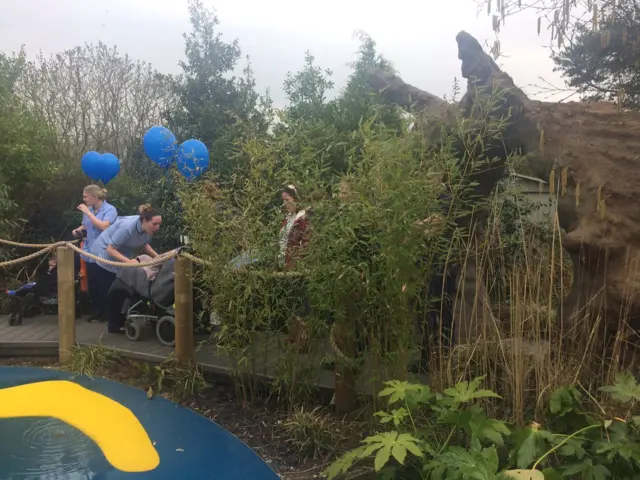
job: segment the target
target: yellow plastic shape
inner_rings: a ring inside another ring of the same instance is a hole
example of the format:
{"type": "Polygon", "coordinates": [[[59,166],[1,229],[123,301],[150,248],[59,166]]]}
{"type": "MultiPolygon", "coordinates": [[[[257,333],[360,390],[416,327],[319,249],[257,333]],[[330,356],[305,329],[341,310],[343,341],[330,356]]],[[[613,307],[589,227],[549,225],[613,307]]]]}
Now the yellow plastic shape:
{"type": "Polygon", "coordinates": [[[33,417],[53,417],[78,429],[97,444],[107,460],[113,467],[124,472],[138,473],[154,470],[160,464],[160,458],[146,431],[134,414],[127,408],[114,400],[69,381],[44,381],[0,389],[0,418],[33,417]]]}
{"type": "Polygon", "coordinates": [[[516,480],[544,480],[544,476],[542,472],[537,470],[525,470],[519,469],[521,470],[511,470],[504,472],[507,478],[510,478],[516,480]]]}

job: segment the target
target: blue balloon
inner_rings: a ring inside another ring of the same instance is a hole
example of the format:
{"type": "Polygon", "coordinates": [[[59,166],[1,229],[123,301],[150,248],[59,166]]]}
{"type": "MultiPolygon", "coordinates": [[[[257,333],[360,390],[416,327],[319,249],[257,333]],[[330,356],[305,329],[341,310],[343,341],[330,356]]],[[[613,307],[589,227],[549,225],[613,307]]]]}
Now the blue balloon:
{"type": "Polygon", "coordinates": [[[182,143],[178,148],[177,161],[177,167],[180,173],[189,181],[197,178],[202,175],[209,166],[210,162],[209,152],[206,146],[199,140],[191,139],[182,143]]]}
{"type": "Polygon", "coordinates": [[[175,158],[177,147],[177,141],[175,136],[171,131],[164,127],[160,126],[154,126],[147,131],[143,138],[143,146],[145,154],[156,164],[163,168],[168,168],[175,158]]]}
{"type": "Polygon", "coordinates": [[[87,176],[93,180],[97,181],[101,180],[100,170],[101,159],[101,155],[97,152],[93,151],[89,151],[84,154],[81,159],[81,166],[82,170],[87,176]]]}
{"type": "Polygon", "coordinates": [[[110,153],[106,153],[101,156],[100,162],[101,172],[101,179],[105,185],[110,181],[117,176],[120,170],[120,161],[114,154],[110,153]]]}

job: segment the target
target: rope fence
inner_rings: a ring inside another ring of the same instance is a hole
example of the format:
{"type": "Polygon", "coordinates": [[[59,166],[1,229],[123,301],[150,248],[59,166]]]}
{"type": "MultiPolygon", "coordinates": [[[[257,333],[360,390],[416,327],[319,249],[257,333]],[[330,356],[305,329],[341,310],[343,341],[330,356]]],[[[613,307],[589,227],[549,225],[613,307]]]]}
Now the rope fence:
{"type": "MultiPolygon", "coordinates": [[[[85,257],[100,263],[121,268],[142,268],[155,266],[164,263],[170,259],[175,257],[180,253],[178,249],[159,255],[150,261],[144,262],[120,262],[102,258],[83,250],[75,244],[79,241],[62,241],[49,244],[37,244],[17,242],[0,239],[0,244],[22,248],[40,248],[39,251],[16,259],[0,262],[0,268],[22,263],[46,254],[54,250],[59,247],[68,247],[85,257]]],[[[208,262],[183,252],[183,256],[187,257],[196,263],[203,264],[208,262]]]]}
{"type": "MultiPolygon", "coordinates": [[[[35,249],[40,249],[28,255],[0,263],[0,268],[5,268],[37,258],[55,250],[60,247],[66,247],[83,257],[91,259],[99,263],[120,268],[138,268],[151,267],[162,264],[173,258],[180,258],[194,264],[209,267],[216,267],[213,263],[181,250],[177,249],[161,254],[149,261],[143,262],[138,261],[122,262],[102,258],[84,250],[76,245],[79,241],[63,241],[47,244],[24,243],[0,239],[0,243],[11,247],[35,249]]],[[[193,329],[193,313],[192,296],[186,290],[193,288],[191,282],[191,264],[185,265],[178,261],[176,265],[176,277],[182,277],[179,282],[176,278],[176,343],[175,347],[178,360],[186,362],[193,362],[195,358],[192,333],[193,329]]],[[[356,360],[345,353],[340,346],[340,335],[336,330],[336,324],[333,324],[329,333],[329,342],[336,357],[334,397],[338,411],[346,412],[355,408],[356,393],[354,379],[351,373],[356,366],[356,360]]],[[[59,353],[61,362],[68,359],[72,348],[76,345],[75,334],[75,303],[68,299],[75,297],[72,291],[73,277],[72,270],[69,271],[69,277],[61,283],[59,274],[59,285],[65,284],[68,292],[60,293],[59,314],[59,353]],[[62,301],[63,296],[66,300],[62,301]]],[[[300,278],[307,276],[309,272],[299,271],[277,271],[275,272],[258,272],[259,276],[266,274],[273,277],[300,278]]],[[[71,269],[73,253],[69,258],[70,252],[62,250],[66,270],[71,269]]],[[[248,274],[243,268],[234,272],[240,275],[248,274]]]]}
{"type": "Polygon", "coordinates": [[[42,248],[58,246],[64,243],[77,243],[81,240],[76,240],[69,242],[64,241],[58,242],[51,244],[40,244],[24,243],[18,242],[2,239],[0,239],[0,244],[3,244],[16,247],[33,248],[42,248]]]}
{"type": "Polygon", "coordinates": [[[76,246],[70,243],[65,246],[71,247],[70,248],[84,257],[89,258],[103,264],[121,268],[139,268],[156,266],[165,262],[177,256],[179,252],[177,249],[160,255],[149,261],[145,262],[140,262],[136,261],[132,262],[121,262],[109,260],[95,255],[89,252],[87,252],[76,246]]]}
{"type": "MultiPolygon", "coordinates": [[[[82,256],[93,260],[99,263],[120,268],[137,268],[152,267],[164,263],[173,258],[180,256],[190,260],[194,263],[203,266],[214,267],[213,263],[181,250],[177,249],[159,255],[155,258],[146,262],[122,262],[106,259],[95,255],[82,249],[76,245],[80,240],[70,241],[62,241],[49,244],[38,244],[17,242],[3,239],[0,239],[0,244],[22,248],[41,248],[38,252],[22,257],[2,262],[0,262],[0,268],[4,268],[23,263],[43,255],[61,246],[65,246],[70,248],[82,256]]],[[[277,271],[268,273],[274,277],[285,277],[290,278],[303,277],[306,273],[297,271],[291,271],[283,272],[277,271]]],[[[239,269],[238,273],[244,272],[239,269]]]]}
{"type": "Polygon", "coordinates": [[[55,249],[60,245],[53,244],[51,246],[44,248],[39,251],[26,256],[11,260],[0,262],[0,268],[5,267],[5,268],[14,265],[26,262],[32,259],[36,258],[45,254],[55,249]]]}
{"type": "Polygon", "coordinates": [[[63,362],[68,361],[72,351],[76,346],[76,313],[74,259],[76,252],[83,258],[90,259],[103,264],[121,268],[138,268],[151,267],[165,263],[169,260],[180,256],[183,259],[176,262],[175,272],[176,276],[175,288],[176,292],[174,306],[176,335],[175,354],[179,361],[190,363],[195,360],[195,351],[193,347],[193,326],[191,273],[191,264],[196,262],[203,265],[207,262],[192,255],[181,255],[180,248],[159,255],[151,260],[144,262],[137,261],[121,262],[102,258],[84,250],[77,245],[78,241],[63,241],[47,244],[26,243],[0,239],[0,244],[18,248],[39,249],[34,253],[0,263],[0,269],[22,263],[58,250],[58,340],[59,360],[63,362]]]}

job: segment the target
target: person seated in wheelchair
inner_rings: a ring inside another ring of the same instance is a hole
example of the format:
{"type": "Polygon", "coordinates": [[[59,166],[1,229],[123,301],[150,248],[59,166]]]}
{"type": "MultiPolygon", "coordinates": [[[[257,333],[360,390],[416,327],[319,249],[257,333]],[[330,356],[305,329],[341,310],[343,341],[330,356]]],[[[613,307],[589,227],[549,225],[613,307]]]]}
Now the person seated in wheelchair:
{"type": "MultiPolygon", "coordinates": [[[[52,313],[56,313],[58,302],[58,267],[57,258],[54,253],[48,260],[48,265],[46,269],[43,269],[37,277],[34,292],[38,303],[44,310],[49,311],[49,307],[53,307],[52,313]]],[[[79,290],[80,272],[79,257],[76,257],[74,265],[74,277],[76,285],[76,299],[77,309],[76,314],[80,315],[81,311],[84,307],[84,298],[79,290]]]]}
{"type": "Polygon", "coordinates": [[[36,279],[36,284],[33,291],[40,301],[45,304],[52,303],[57,304],[57,295],[58,291],[57,286],[57,258],[53,254],[48,260],[48,267],[44,270],[42,270],[36,279]]]}
{"type": "Polygon", "coordinates": [[[34,282],[30,282],[15,290],[7,290],[7,294],[14,299],[9,318],[9,325],[13,326],[22,324],[22,319],[34,317],[45,312],[45,306],[50,305],[56,308],[57,304],[57,261],[54,255],[48,259],[48,268],[45,270],[41,269],[34,282]]]}
{"type": "MultiPolygon", "coordinates": [[[[47,267],[39,269],[34,282],[29,283],[14,291],[8,291],[9,294],[17,300],[10,314],[9,320],[9,324],[13,326],[21,324],[24,318],[31,318],[41,314],[56,314],[58,303],[57,264],[57,259],[55,254],[48,258],[47,267]]],[[[76,293],[76,301],[80,303],[80,296],[76,293]]],[[[76,267],[76,281],[79,273],[76,267]]]]}
{"type": "MultiPolygon", "coordinates": [[[[125,327],[125,333],[129,339],[134,341],[140,339],[143,326],[150,326],[154,328],[159,341],[166,346],[175,346],[174,271],[175,260],[173,258],[162,264],[150,267],[123,269],[118,273],[108,295],[109,308],[117,309],[117,313],[125,327]]],[[[213,316],[206,308],[201,298],[195,293],[199,288],[194,288],[193,312],[194,316],[194,333],[198,331],[204,332],[215,326],[212,320],[213,316]]],[[[147,262],[151,258],[143,255],[137,257],[140,262],[147,262]]]]}
{"type": "MultiPolygon", "coordinates": [[[[132,340],[138,340],[143,325],[158,324],[156,329],[158,337],[163,344],[174,344],[174,321],[173,317],[174,291],[174,275],[173,271],[174,259],[172,258],[162,264],[151,267],[122,269],[117,272],[116,279],[111,286],[107,296],[109,313],[112,318],[119,318],[119,323],[125,327],[124,333],[132,340]]],[[[137,260],[144,263],[152,258],[142,254],[137,260]]]]}

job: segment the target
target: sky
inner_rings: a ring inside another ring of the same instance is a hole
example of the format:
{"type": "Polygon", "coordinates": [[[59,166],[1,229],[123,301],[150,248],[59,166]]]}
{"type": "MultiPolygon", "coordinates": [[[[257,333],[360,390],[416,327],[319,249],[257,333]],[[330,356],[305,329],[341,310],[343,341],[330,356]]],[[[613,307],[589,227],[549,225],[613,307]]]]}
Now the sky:
{"type": "MultiPolygon", "coordinates": [[[[334,71],[335,95],[343,87],[349,72],[348,63],[354,60],[358,44],[353,32],[366,31],[377,43],[379,52],[392,62],[404,81],[438,96],[451,95],[454,77],[461,78],[455,36],[462,29],[475,36],[481,43],[494,41],[490,18],[484,11],[478,15],[476,0],[407,0],[395,2],[378,0],[324,0],[320,2],[285,0],[202,0],[206,5],[214,8],[220,20],[219,28],[225,40],[238,39],[244,55],[249,55],[260,93],[268,87],[277,107],[285,105],[282,85],[287,73],[297,71],[303,64],[305,51],[310,50],[319,66],[334,71]]],[[[184,56],[183,32],[189,31],[187,0],[1,0],[3,9],[0,18],[0,52],[18,51],[23,44],[32,59],[40,50],[45,54],[56,53],[81,44],[102,41],[137,59],[149,62],[163,73],[180,73],[178,63],[184,56]]],[[[535,85],[565,86],[549,57],[548,34],[537,35],[536,17],[533,13],[525,12],[508,19],[500,34],[501,50],[504,55],[498,62],[529,95],[543,101],[549,96],[535,85]]]]}

